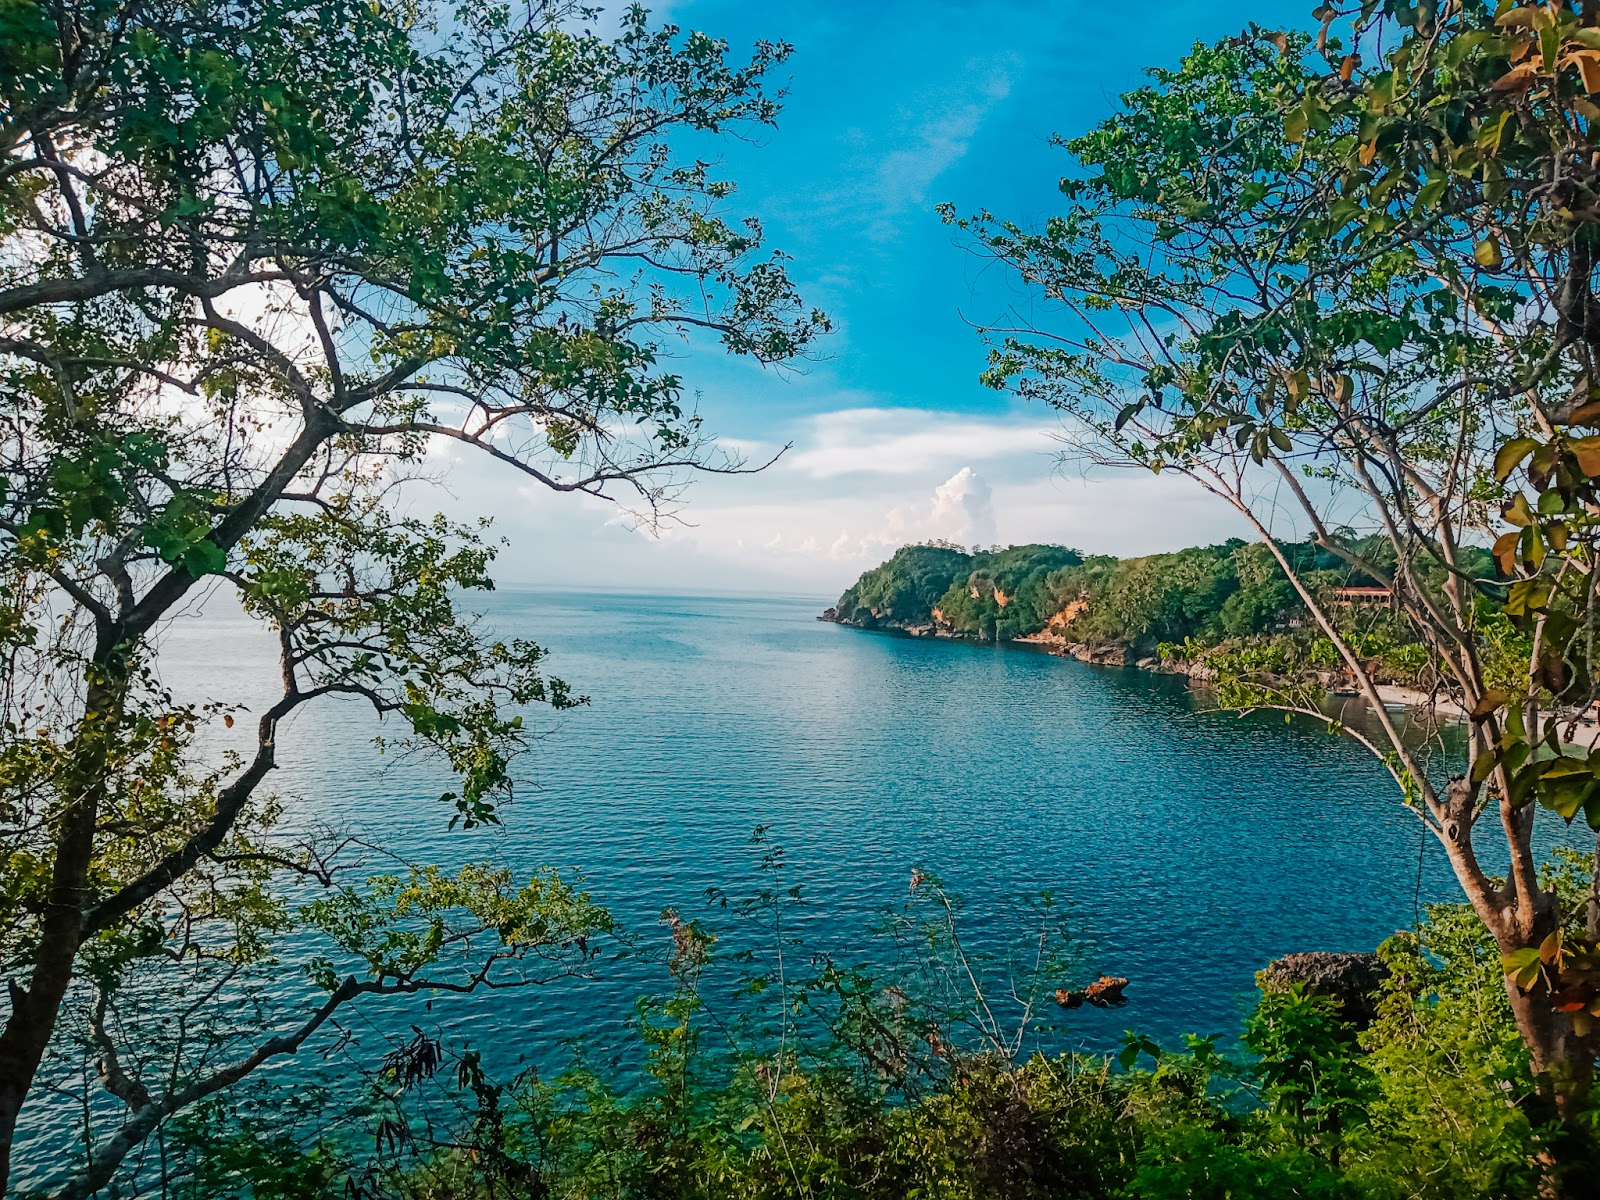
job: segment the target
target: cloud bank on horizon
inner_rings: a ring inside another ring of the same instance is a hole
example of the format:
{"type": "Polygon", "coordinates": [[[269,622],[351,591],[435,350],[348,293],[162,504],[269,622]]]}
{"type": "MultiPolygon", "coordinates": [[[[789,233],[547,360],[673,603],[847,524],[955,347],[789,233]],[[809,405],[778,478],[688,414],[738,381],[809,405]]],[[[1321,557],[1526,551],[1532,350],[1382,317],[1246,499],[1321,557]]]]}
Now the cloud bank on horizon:
{"type": "MultiPolygon", "coordinates": [[[[1250,534],[1229,508],[1181,479],[1132,471],[1084,474],[1060,458],[1055,426],[1026,412],[984,420],[929,409],[850,409],[804,418],[792,431],[794,447],[767,470],[752,475],[703,477],[692,485],[682,510],[652,531],[613,505],[586,497],[556,496],[500,467],[442,446],[434,459],[455,513],[495,512],[495,531],[508,541],[497,575],[508,585],[665,589],[785,591],[832,597],[903,544],[938,538],[968,546],[1036,542],[1067,544],[1089,552],[1135,555],[1250,534]]],[[[747,442],[740,447],[753,462],[775,447],[747,442]]]]}

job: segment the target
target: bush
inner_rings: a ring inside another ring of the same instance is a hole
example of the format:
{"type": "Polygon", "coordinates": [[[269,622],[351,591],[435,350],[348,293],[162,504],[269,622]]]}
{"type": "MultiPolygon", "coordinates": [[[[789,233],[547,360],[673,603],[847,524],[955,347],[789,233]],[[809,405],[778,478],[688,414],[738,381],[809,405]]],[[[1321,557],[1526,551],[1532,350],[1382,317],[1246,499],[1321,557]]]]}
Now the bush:
{"type": "MultiPolygon", "coordinates": [[[[202,1168],[184,1196],[389,1197],[411,1200],[547,1197],[553,1200],[776,1200],[925,1197],[946,1200],[1460,1200],[1536,1195],[1551,1143],[1527,1114],[1534,1083],[1510,1014],[1497,955],[1466,906],[1434,906],[1420,930],[1392,938],[1381,950],[1390,971],[1374,1025],[1360,1032],[1340,1019],[1331,1001],[1297,990],[1263,995],[1241,1031],[1246,1055],[1219,1052],[1216,1038],[1190,1037],[1175,1051],[1133,1034],[1117,1056],[1019,1054],[1054,981],[1025,983],[1015,997],[985,996],[955,934],[957,906],[930,878],[918,875],[911,902],[887,921],[888,934],[925,947],[910,973],[886,982],[824,960],[813,978],[785,981],[780,1012],[761,1008],[779,989],[745,986],[742,1003],[763,1012],[712,1012],[706,997],[735,991],[707,976],[749,955],[722,955],[708,932],[669,913],[671,995],[641,1002],[635,1036],[643,1074],[576,1064],[557,1079],[488,1080],[470,1053],[433,1078],[467,1117],[457,1128],[435,1128],[427,1114],[449,1111],[429,1102],[407,1117],[402,1106],[428,1073],[392,1070],[376,1081],[372,1145],[333,1145],[316,1132],[298,1150],[290,1137],[218,1107],[172,1131],[202,1168]]],[[[793,893],[776,887],[728,908],[775,931],[793,893]]],[[[763,860],[782,871],[781,850],[763,860]]]]}

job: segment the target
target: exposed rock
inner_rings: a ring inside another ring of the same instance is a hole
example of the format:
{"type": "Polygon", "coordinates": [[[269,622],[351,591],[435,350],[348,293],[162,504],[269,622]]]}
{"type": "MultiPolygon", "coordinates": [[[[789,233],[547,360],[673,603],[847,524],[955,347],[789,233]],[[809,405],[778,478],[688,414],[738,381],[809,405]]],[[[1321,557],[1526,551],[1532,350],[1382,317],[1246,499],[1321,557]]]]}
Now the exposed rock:
{"type": "Polygon", "coordinates": [[[1124,1002],[1124,992],[1130,981],[1126,977],[1102,976],[1085,989],[1085,998],[1089,1003],[1104,1007],[1124,1002]]]}
{"type": "Polygon", "coordinates": [[[1069,603],[1049,619],[1044,628],[1032,634],[1014,640],[1021,643],[1048,646],[1054,651],[1065,651],[1070,644],[1064,632],[1067,626],[1087,609],[1087,599],[1081,597],[1069,603]]]}
{"type": "Polygon", "coordinates": [[[836,623],[840,621],[840,615],[835,607],[830,607],[825,609],[817,619],[823,621],[836,623]]]}
{"type": "Polygon", "coordinates": [[[1128,649],[1121,645],[1106,645],[1094,646],[1082,644],[1073,644],[1066,647],[1068,653],[1081,661],[1099,665],[1124,666],[1128,665],[1128,649]]]}
{"type": "Polygon", "coordinates": [[[1361,1027],[1370,1024],[1376,1017],[1377,995],[1389,972],[1376,953],[1307,952],[1287,955],[1268,964],[1256,977],[1258,985],[1264,992],[1282,992],[1299,983],[1310,994],[1330,997],[1337,1001],[1344,1019],[1361,1027]]]}
{"type": "Polygon", "coordinates": [[[1076,1008],[1086,1003],[1099,1007],[1111,1007],[1125,1002],[1124,991],[1130,981],[1125,977],[1102,976],[1085,988],[1076,990],[1058,989],[1054,995],[1057,1003],[1066,1008],[1076,1008]]]}

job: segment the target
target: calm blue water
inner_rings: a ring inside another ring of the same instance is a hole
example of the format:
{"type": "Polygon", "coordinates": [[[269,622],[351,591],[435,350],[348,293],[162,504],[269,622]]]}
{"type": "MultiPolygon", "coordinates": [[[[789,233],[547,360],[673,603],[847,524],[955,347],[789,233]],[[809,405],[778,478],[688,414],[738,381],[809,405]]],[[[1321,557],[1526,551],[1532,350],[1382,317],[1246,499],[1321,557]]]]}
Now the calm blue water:
{"type": "MultiPolygon", "coordinates": [[[[965,902],[968,935],[991,950],[1027,947],[1035,926],[1024,901],[1050,890],[1070,915],[1086,972],[1129,976],[1128,1007],[1073,1015],[1072,1033],[1097,1045],[1133,1026],[1158,1035],[1232,1029],[1253,987],[1253,973],[1274,956],[1303,949],[1368,949],[1412,920],[1420,900],[1457,896],[1442,855],[1398,802],[1393,783],[1364,750],[1314,727],[1211,713],[1182,680],[1090,666],[1037,653],[865,633],[815,621],[821,598],[709,598],[521,593],[495,596],[489,616],[503,630],[533,636],[550,649],[550,669],[593,698],[589,708],[533,718],[548,732],[523,769],[529,780],[497,832],[449,832],[432,771],[362,769],[373,727],[355,705],[297,725],[285,740],[286,784],[301,793],[295,808],[352,822],[374,839],[413,858],[447,862],[489,858],[523,868],[581,869],[593,894],[640,935],[659,941],[663,906],[730,924],[704,908],[704,889],[759,886],[752,829],[767,826],[808,901],[805,932],[813,944],[844,955],[874,953],[866,931],[882,906],[903,902],[913,868],[937,873],[965,902]]],[[[464,1007],[462,1031],[494,1035],[509,1023],[533,1041],[564,1036],[602,1012],[624,1016],[637,986],[660,987],[661,977],[627,971],[599,986],[477,998],[464,1007]]]]}
{"type": "MultiPolygon", "coordinates": [[[[912,869],[935,872],[963,898],[966,941],[996,961],[1032,951],[1031,896],[1053,892],[1079,941],[1078,975],[1121,974],[1132,979],[1125,1008],[1070,1013],[1062,1036],[1072,1044],[1108,1047],[1129,1027],[1165,1039],[1186,1031],[1233,1033],[1264,962],[1287,951],[1368,949],[1413,920],[1418,901],[1457,897],[1442,856],[1398,802],[1393,783],[1363,749],[1309,726],[1211,713],[1183,681],[1027,652],[865,633],[815,621],[823,597],[708,598],[520,592],[490,598],[490,622],[548,646],[551,670],[594,699],[587,709],[530,715],[544,736],[522,769],[527,781],[498,829],[449,832],[439,772],[423,764],[380,760],[369,746],[377,725],[354,703],[302,715],[284,735],[277,778],[291,826],[328,822],[411,859],[453,864],[487,859],[527,870],[546,865],[582,872],[590,890],[648,947],[665,942],[658,914],[669,904],[747,939],[752,932],[703,903],[708,886],[742,893],[762,882],[751,830],[765,825],[808,904],[794,916],[809,948],[881,963],[884,950],[867,932],[883,907],[904,902],[912,869]]],[[[416,1023],[487,1050],[495,1067],[555,1062],[573,1033],[614,1034],[629,1020],[635,995],[665,987],[660,967],[632,960],[603,967],[597,979],[458,999],[377,1001],[342,1020],[338,1055],[324,1056],[333,1035],[275,1071],[321,1079],[373,1058],[416,1023]]],[[[166,677],[181,694],[250,699],[268,659],[243,619],[216,612],[173,631],[166,677]]],[[[255,986],[266,1012],[302,994],[291,946],[283,970],[255,986]]]]}

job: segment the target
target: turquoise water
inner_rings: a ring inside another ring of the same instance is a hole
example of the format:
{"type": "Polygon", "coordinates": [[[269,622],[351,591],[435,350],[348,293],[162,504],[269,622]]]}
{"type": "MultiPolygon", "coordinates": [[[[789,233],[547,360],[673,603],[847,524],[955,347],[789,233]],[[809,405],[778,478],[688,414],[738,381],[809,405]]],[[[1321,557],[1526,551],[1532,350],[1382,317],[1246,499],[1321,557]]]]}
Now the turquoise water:
{"type": "MultiPolygon", "coordinates": [[[[1070,1037],[1103,1046],[1131,1026],[1165,1038],[1186,1031],[1232,1031],[1253,990],[1253,973],[1270,958],[1293,950],[1366,950],[1414,919],[1418,902],[1457,896],[1442,855],[1398,802],[1393,782],[1364,750],[1315,726],[1205,712],[1206,700],[1179,679],[1095,667],[1030,651],[875,635],[815,621],[822,597],[712,598],[522,593],[496,596],[489,614],[497,627],[534,636],[550,649],[552,671],[592,698],[591,707],[537,719],[549,731],[524,767],[529,780],[496,832],[447,832],[434,775],[397,769],[380,778],[359,769],[372,728],[354,705],[326,721],[300,723],[286,740],[287,780],[311,810],[353,821],[382,844],[417,858],[582,869],[592,893],[646,941],[665,937],[657,918],[665,905],[727,925],[702,899],[709,886],[737,893],[759,885],[752,829],[766,826],[808,901],[802,927],[809,944],[846,957],[876,953],[867,932],[880,908],[904,901],[912,869],[935,872],[965,901],[963,926],[973,944],[1026,949],[1035,926],[1025,901],[1051,891],[1080,941],[1081,973],[1129,976],[1128,1006],[1073,1014],[1070,1037]]],[[[630,965],[593,984],[477,998],[456,1006],[461,1035],[498,1038],[509,1025],[535,1049],[597,1019],[625,1020],[634,991],[661,986],[661,976],[630,965]]]]}
{"type": "MultiPolygon", "coordinates": [[[[594,702],[566,714],[530,713],[541,735],[502,828],[451,832],[438,795],[447,782],[426,764],[378,759],[369,742],[379,727],[353,702],[302,715],[284,734],[275,786],[285,797],[289,826],[328,823],[413,860],[581,870],[590,889],[646,948],[665,944],[659,913],[670,905],[748,940],[727,913],[705,906],[705,888],[743,893],[763,883],[751,830],[765,825],[806,901],[793,926],[811,950],[882,964],[883,946],[868,933],[883,907],[904,902],[913,869],[937,873],[962,899],[965,940],[995,962],[1027,958],[1036,926],[1029,899],[1051,891],[1077,939],[1077,975],[1122,974],[1132,980],[1124,1008],[1073,1011],[1056,1037],[1065,1044],[1108,1048],[1130,1027],[1165,1040],[1186,1031],[1232,1033],[1253,992],[1253,973],[1272,957],[1297,950],[1366,950],[1413,921],[1419,903],[1458,896],[1441,854],[1398,801],[1393,783],[1366,751],[1310,725],[1214,713],[1183,681],[1011,649],[900,638],[817,622],[825,597],[708,598],[523,592],[492,596],[486,614],[495,627],[547,645],[551,668],[594,702]]],[[[614,1038],[628,1023],[636,994],[664,989],[660,966],[633,959],[602,965],[595,979],[470,997],[373,1001],[273,1075],[327,1081],[373,1060],[417,1023],[456,1045],[478,1044],[498,1071],[561,1061],[573,1033],[614,1038]]],[[[242,619],[215,611],[172,632],[166,679],[180,694],[262,701],[256,681],[271,679],[267,651],[242,619]]],[[[249,994],[269,1021],[304,997],[291,946],[283,967],[249,994]]],[[[24,1155],[39,1165],[72,1102],[58,1115],[36,1110],[24,1155]]]]}

